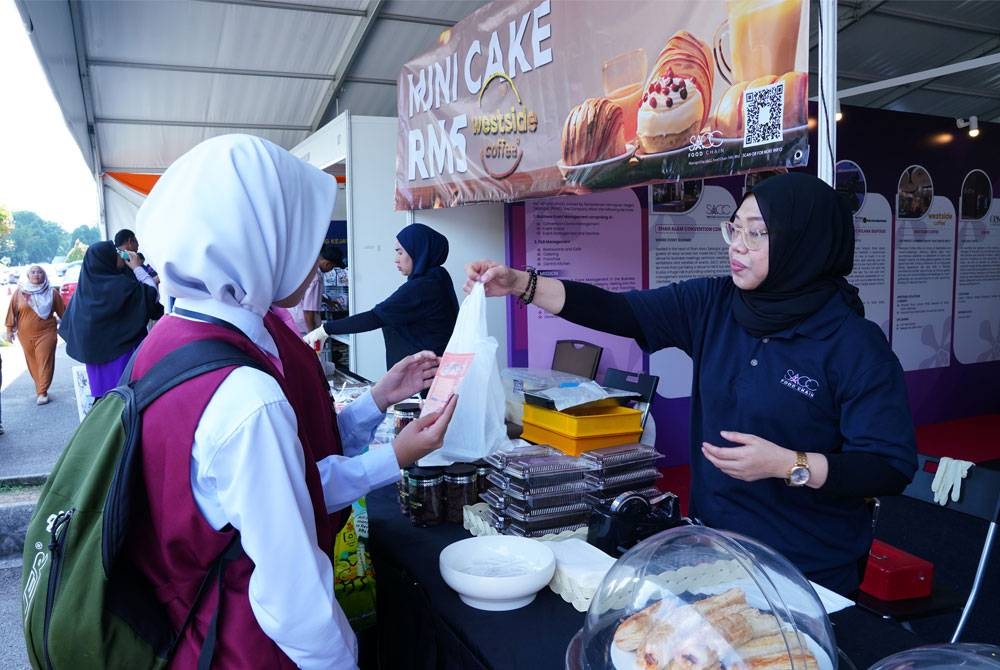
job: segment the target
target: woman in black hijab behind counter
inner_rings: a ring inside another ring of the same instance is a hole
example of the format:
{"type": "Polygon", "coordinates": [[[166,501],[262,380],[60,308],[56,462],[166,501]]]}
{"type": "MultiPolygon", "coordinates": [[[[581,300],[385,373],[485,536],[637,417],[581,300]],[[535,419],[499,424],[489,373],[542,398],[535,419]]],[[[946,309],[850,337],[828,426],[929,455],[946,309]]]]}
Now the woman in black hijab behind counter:
{"type": "Polygon", "coordinates": [[[397,235],[395,249],[397,270],[406,277],[406,282],[391,295],[368,311],[342,319],[325,321],[322,326],[308,333],[304,339],[311,346],[324,341],[329,335],[365,332],[381,328],[385,341],[387,370],[406,356],[424,350],[430,350],[441,356],[455,327],[458,311],[458,303],[451,277],[443,265],[447,259],[449,247],[447,238],[424,224],[414,223],[402,229],[397,235]]]}
{"type": "Polygon", "coordinates": [[[916,469],[915,439],[902,369],[879,326],[866,319],[858,291],[846,279],[853,267],[854,231],[851,213],[832,188],[811,175],[796,173],[769,177],[745,196],[733,219],[722,224],[722,235],[728,247],[730,275],[684,281],[649,290],[615,294],[587,284],[544,277],[483,260],[469,265],[467,289],[476,281],[484,282],[487,295],[514,295],[577,324],[632,338],[648,353],[674,346],[692,357],[690,460],[692,481],[690,512],[709,526],[746,534],[778,550],[812,580],[847,595],[857,588],[872,538],[872,518],[865,498],[902,492],[916,469]]]}

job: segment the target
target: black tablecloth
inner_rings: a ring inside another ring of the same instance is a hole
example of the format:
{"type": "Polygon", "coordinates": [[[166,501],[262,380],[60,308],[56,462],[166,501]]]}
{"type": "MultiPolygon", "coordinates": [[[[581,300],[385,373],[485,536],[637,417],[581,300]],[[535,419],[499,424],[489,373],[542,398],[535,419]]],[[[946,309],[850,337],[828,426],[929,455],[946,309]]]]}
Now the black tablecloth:
{"type": "MultiPolygon", "coordinates": [[[[370,547],[377,581],[379,651],[381,668],[512,669],[534,670],[564,667],[566,647],[574,634],[583,626],[585,616],[547,588],[539,592],[535,600],[525,608],[504,612],[486,612],[466,606],[440,576],[438,558],[440,551],[451,543],[471,536],[459,525],[447,524],[430,528],[415,528],[400,511],[393,487],[387,487],[368,495],[370,547]]],[[[856,606],[831,615],[836,641],[843,653],[861,670],[892,653],[921,645],[919,638],[897,625],[856,606]]]]}

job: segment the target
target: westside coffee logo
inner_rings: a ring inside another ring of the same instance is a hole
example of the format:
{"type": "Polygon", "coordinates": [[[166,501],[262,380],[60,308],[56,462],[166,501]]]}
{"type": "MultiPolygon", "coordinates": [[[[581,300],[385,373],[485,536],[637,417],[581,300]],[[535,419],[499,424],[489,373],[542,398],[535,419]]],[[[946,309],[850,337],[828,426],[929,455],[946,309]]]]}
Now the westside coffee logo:
{"type": "Polygon", "coordinates": [[[483,100],[489,90],[493,90],[488,99],[498,99],[496,111],[472,116],[471,130],[474,136],[490,136],[490,141],[480,150],[480,161],[486,173],[496,179],[505,179],[517,170],[525,153],[521,146],[521,137],[526,134],[535,133],[538,127],[538,117],[535,111],[527,108],[513,80],[504,73],[494,73],[484,84],[479,96],[479,106],[483,109],[483,100]]]}

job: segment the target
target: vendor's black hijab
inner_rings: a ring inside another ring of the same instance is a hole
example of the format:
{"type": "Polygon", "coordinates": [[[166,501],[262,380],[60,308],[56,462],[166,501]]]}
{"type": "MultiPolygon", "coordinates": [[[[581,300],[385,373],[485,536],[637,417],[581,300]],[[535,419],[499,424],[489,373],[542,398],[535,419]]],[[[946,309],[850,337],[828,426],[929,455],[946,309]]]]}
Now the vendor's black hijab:
{"type": "Polygon", "coordinates": [[[124,273],[117,265],[117,250],[112,242],[105,241],[90,245],[84,257],[77,288],[60,325],[59,332],[67,344],[67,353],[73,358],[84,363],[97,364],[112,361],[129,351],[144,335],[155,297],[130,272],[124,273]]]}
{"type": "Polygon", "coordinates": [[[450,275],[443,266],[448,257],[449,245],[447,238],[424,224],[416,223],[404,227],[395,238],[412,259],[412,269],[405,282],[390,298],[376,306],[375,311],[385,323],[411,322],[419,307],[429,299],[443,301],[449,312],[457,315],[458,303],[450,275]]]}
{"type": "Polygon", "coordinates": [[[443,265],[447,259],[449,251],[449,245],[446,237],[422,223],[415,223],[405,227],[395,237],[413,261],[412,270],[406,281],[411,281],[418,278],[434,268],[443,265]]]}
{"type": "Polygon", "coordinates": [[[765,280],[753,291],[738,290],[732,304],[734,318],[753,336],[759,337],[775,333],[795,325],[820,310],[835,294],[840,293],[852,310],[863,316],[865,310],[857,289],[844,279],[852,271],[854,254],[854,229],[852,216],[846,205],[831,187],[817,178],[803,173],[791,173],[771,177],[758,184],[748,195],[755,196],[768,231],[769,267],[765,280]]]}

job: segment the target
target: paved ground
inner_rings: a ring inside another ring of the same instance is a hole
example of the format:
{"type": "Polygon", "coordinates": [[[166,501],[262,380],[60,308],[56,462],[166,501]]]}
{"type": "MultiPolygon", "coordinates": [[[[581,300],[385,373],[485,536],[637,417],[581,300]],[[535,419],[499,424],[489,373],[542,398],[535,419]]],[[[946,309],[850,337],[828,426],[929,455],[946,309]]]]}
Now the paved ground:
{"type": "Polygon", "coordinates": [[[77,363],[66,355],[64,344],[60,338],[57,350],[54,379],[49,392],[50,404],[37,406],[33,381],[27,373],[24,358],[19,345],[0,347],[0,355],[3,361],[3,382],[0,397],[2,404],[2,420],[6,433],[0,437],[0,478],[48,473],[60,455],[63,447],[79,423],[71,370],[77,363]]]}
{"type": "MultiPolygon", "coordinates": [[[[52,402],[44,406],[36,406],[33,382],[27,372],[22,351],[17,343],[12,346],[0,346],[0,356],[3,362],[3,380],[0,391],[2,418],[6,433],[0,437],[0,485],[6,490],[11,477],[29,477],[48,474],[79,422],[71,371],[72,366],[78,364],[65,354],[65,344],[59,339],[53,383],[49,393],[52,402]]],[[[20,606],[21,563],[19,553],[15,552],[0,556],[0,668],[7,670],[22,670],[29,667],[23,641],[20,606]]],[[[0,524],[12,527],[0,529],[0,546],[11,550],[3,540],[17,534],[14,526],[24,514],[13,514],[14,506],[24,507],[35,491],[16,488],[0,492],[0,524]]],[[[0,319],[6,315],[8,300],[6,287],[0,287],[0,319]]]]}
{"type": "Polygon", "coordinates": [[[0,668],[7,670],[27,670],[29,666],[23,640],[20,605],[20,581],[21,573],[20,560],[14,566],[8,561],[0,563],[0,668]]]}

